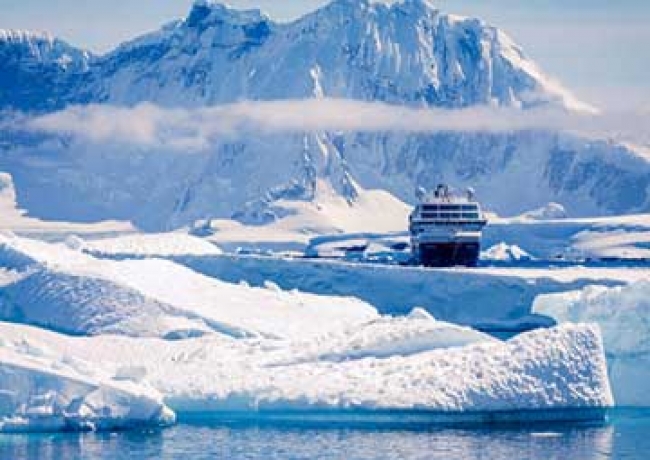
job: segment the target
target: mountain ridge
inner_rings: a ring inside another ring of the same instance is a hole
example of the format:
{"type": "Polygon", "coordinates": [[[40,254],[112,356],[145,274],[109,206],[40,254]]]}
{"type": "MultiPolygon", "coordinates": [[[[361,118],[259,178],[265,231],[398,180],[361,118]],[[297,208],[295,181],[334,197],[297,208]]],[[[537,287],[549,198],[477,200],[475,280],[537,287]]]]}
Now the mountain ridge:
{"type": "Polygon", "coordinates": [[[215,105],[244,99],[263,100],[325,96],[413,105],[458,108],[481,104],[528,108],[548,104],[558,105],[570,110],[593,111],[592,107],[580,101],[545,75],[504,32],[479,20],[442,13],[425,0],[407,0],[389,5],[367,1],[337,0],[291,22],[281,23],[272,20],[259,10],[236,10],[219,2],[195,1],[187,18],[169,23],[161,29],[130,40],[104,55],[84,61],[66,81],[66,71],[57,76],[67,89],[53,103],[36,109],[50,110],[77,103],[102,102],[131,105],[146,101],[169,106],[215,105]]]}
{"type": "MultiPolygon", "coordinates": [[[[12,136],[0,156],[0,169],[13,175],[21,207],[41,218],[90,221],[106,218],[132,220],[144,229],[176,228],[204,218],[233,218],[248,224],[266,224],[286,219],[298,212],[286,202],[301,203],[323,210],[332,196],[354,209],[369,190],[385,190],[403,202],[410,202],[417,187],[434,188],[439,181],[476,188],[488,208],[502,215],[516,215],[557,201],[573,216],[642,212],[650,210],[650,162],[640,160],[632,147],[555,132],[462,133],[346,132],[317,131],[292,133],[255,133],[239,139],[217,138],[195,155],[138,146],[123,138],[100,142],[51,133],[27,142],[12,136]]],[[[17,102],[37,101],[31,112],[50,112],[70,105],[99,104],[128,107],[148,103],[161,107],[160,116],[178,107],[189,110],[241,101],[274,101],[328,98],[382,102],[399,106],[447,109],[488,106],[525,110],[546,107],[583,113],[593,111],[556,84],[503,32],[479,20],[440,13],[427,2],[414,0],[388,5],[338,0],[292,22],[276,23],[257,10],[240,12],[214,2],[197,1],[187,17],[126,43],[107,54],[92,59],[86,71],[35,74],[32,97],[17,102]]],[[[0,63],[0,78],[7,73],[0,63]]]]}

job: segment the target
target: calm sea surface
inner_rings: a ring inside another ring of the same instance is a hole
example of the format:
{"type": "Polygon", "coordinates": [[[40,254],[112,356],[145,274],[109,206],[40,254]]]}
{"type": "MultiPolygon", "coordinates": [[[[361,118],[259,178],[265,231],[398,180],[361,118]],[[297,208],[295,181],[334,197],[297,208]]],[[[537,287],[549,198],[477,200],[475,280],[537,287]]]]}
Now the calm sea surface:
{"type": "Polygon", "coordinates": [[[306,459],[314,458],[329,459],[491,459],[517,460],[522,459],[650,459],[650,411],[620,410],[611,414],[609,423],[595,426],[539,425],[524,428],[458,429],[426,428],[408,429],[366,428],[360,429],[342,428],[258,425],[252,424],[228,424],[204,421],[199,424],[182,424],[166,430],[150,432],[142,431],[102,434],[0,435],[0,459],[74,460],[79,459],[306,459]]]}

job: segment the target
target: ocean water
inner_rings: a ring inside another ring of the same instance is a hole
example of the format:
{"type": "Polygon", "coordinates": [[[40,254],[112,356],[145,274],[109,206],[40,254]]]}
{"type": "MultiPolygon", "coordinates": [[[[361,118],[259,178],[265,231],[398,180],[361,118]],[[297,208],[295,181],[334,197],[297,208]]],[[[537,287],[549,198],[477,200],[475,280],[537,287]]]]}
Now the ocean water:
{"type": "Polygon", "coordinates": [[[437,427],[422,427],[406,429],[374,427],[356,428],[305,426],[287,424],[278,426],[268,424],[211,422],[205,419],[199,423],[183,423],[169,429],[158,431],[134,431],[118,433],[57,434],[23,435],[0,435],[0,459],[24,460],[125,459],[339,459],[353,460],[374,459],[503,459],[508,460],[531,459],[554,459],[571,460],[594,459],[650,459],[650,411],[634,410],[620,410],[611,414],[609,422],[595,425],[545,424],[530,426],[448,429],[437,427]]]}

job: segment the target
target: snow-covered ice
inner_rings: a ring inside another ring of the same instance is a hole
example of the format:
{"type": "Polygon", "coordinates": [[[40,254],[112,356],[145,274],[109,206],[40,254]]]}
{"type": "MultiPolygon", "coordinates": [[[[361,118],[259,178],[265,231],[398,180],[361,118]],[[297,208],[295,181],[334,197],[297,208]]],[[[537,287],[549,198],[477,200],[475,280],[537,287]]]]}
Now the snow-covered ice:
{"type": "Polygon", "coordinates": [[[481,252],[481,260],[488,261],[507,261],[511,262],[531,260],[532,258],[528,253],[516,245],[508,245],[504,241],[481,252]]]}
{"type": "Polygon", "coordinates": [[[595,259],[650,260],[650,214],[574,219],[534,220],[527,218],[492,218],[484,233],[484,244],[488,247],[504,242],[510,245],[516,245],[537,259],[549,261],[595,259]]]}
{"type": "Polygon", "coordinates": [[[650,406],[650,276],[647,279],[623,286],[608,288],[600,286],[590,286],[578,291],[544,295],[537,298],[533,307],[535,312],[551,316],[559,322],[570,322],[577,323],[586,322],[599,324],[602,330],[608,361],[610,376],[617,404],[624,406],[650,406]]]}
{"type": "Polygon", "coordinates": [[[187,255],[218,255],[223,252],[215,245],[203,239],[180,232],[173,233],[153,234],[140,234],[124,235],[117,237],[84,241],[76,240],[77,248],[101,257],[121,257],[126,258],[149,257],[165,257],[187,255]]]}
{"type": "Polygon", "coordinates": [[[237,336],[299,337],[325,333],[332,329],[363,323],[378,318],[376,308],[357,299],[332,296],[322,296],[294,291],[283,291],[271,283],[259,288],[229,283],[205,276],[170,261],[160,259],[120,260],[99,259],[63,244],[52,244],[11,236],[0,236],[0,267],[5,270],[4,281],[0,289],[0,315],[3,320],[32,324],[76,335],[113,333],[140,336],[180,337],[216,332],[237,336]]]}
{"type": "Polygon", "coordinates": [[[540,294],[576,290],[589,285],[618,286],[649,277],[650,271],[646,268],[625,268],[568,266],[557,268],[541,267],[488,267],[477,269],[458,268],[429,270],[418,267],[403,267],[386,265],[354,263],[321,259],[305,259],[244,255],[226,255],[215,257],[179,257],[174,260],[204,275],[235,283],[243,280],[253,286],[262,286],[269,280],[288,290],[294,289],[320,294],[358,297],[371,304],[382,314],[407,314],[415,307],[423,307],[438,319],[483,329],[517,328],[521,326],[550,324],[547,318],[530,317],[533,300],[540,294]]]}
{"type": "Polygon", "coordinates": [[[77,430],[110,430],[140,427],[161,427],[175,423],[175,414],[165,405],[161,394],[148,385],[108,376],[90,362],[83,363],[70,356],[57,355],[50,347],[50,341],[34,342],[29,338],[38,331],[22,328],[18,334],[2,334],[0,341],[0,432],[64,431],[77,430]]]}
{"type": "MultiPolygon", "coordinates": [[[[455,326],[443,326],[440,343],[419,344],[418,349],[405,350],[403,344],[390,345],[391,337],[381,346],[382,329],[364,331],[373,336],[365,353],[359,353],[359,338],[342,334],[336,339],[313,343],[311,349],[292,341],[241,340],[215,335],[181,341],[110,336],[87,338],[73,338],[23,326],[0,323],[0,360],[12,359],[25,368],[32,361],[54,378],[43,381],[37,371],[24,373],[26,388],[36,388],[23,397],[38,397],[62,386],[69,397],[87,395],[87,386],[77,389],[57,373],[70,372],[73,376],[87,371],[86,380],[94,381],[97,375],[110,376],[109,385],[119,385],[114,381],[134,383],[135,388],[153,388],[161,393],[165,404],[180,417],[209,413],[237,413],[248,417],[281,411],[298,413],[396,410],[427,411],[453,423],[455,415],[462,420],[496,420],[500,412],[524,420],[535,419],[536,411],[545,418],[550,410],[562,417],[562,411],[589,411],[593,417],[612,404],[600,334],[596,327],[571,325],[528,333],[508,342],[487,339],[474,343],[477,333],[467,332],[469,339],[458,341],[462,331],[449,341],[448,331],[455,326]]],[[[132,410],[136,413],[161,413],[166,421],[171,414],[159,402],[159,411],[142,411],[139,401],[132,410]]],[[[111,408],[109,413],[123,415],[125,409],[111,407],[120,398],[107,396],[101,400],[111,408]]],[[[10,404],[1,414],[10,421],[20,409],[19,404],[10,404]]],[[[10,393],[15,384],[6,378],[0,380],[2,394],[10,393]]],[[[432,321],[422,316],[415,321],[432,321]]]]}
{"type": "MultiPolygon", "coordinates": [[[[4,431],[127,427],[132,424],[158,425],[168,423],[177,415],[236,413],[249,418],[281,412],[425,411],[446,422],[495,420],[502,416],[518,419],[571,416],[565,411],[586,413],[585,417],[599,417],[612,402],[599,329],[590,326],[570,325],[527,333],[505,343],[470,328],[439,321],[420,307],[401,317],[381,316],[373,306],[354,298],[286,291],[269,281],[256,288],[243,283],[233,284],[199,273],[183,265],[158,258],[120,259],[118,251],[109,251],[111,258],[101,259],[84,252],[87,243],[77,238],[61,243],[47,243],[4,234],[0,238],[0,311],[4,320],[37,325],[0,323],[1,404],[4,431]],[[62,333],[77,335],[112,334],[77,338],[62,333]]],[[[217,260],[225,255],[185,256],[193,260],[217,260]]]]}
{"type": "Polygon", "coordinates": [[[216,113],[227,126],[233,110],[275,110],[305,104],[356,108],[361,101],[396,105],[390,111],[414,107],[459,113],[484,105],[518,114],[543,107],[581,116],[595,111],[544,74],[505,33],[479,20],[444,14],[426,0],[380,3],[340,0],[284,25],[256,12],[243,12],[199,0],[187,18],[125,44],[100,58],[46,35],[0,31],[0,49],[12,58],[1,62],[13,77],[0,99],[0,108],[33,111],[33,115],[16,113],[0,127],[0,308],[0,325],[0,431],[127,428],[134,425],[159,426],[196,412],[263,415],[277,411],[420,411],[493,422],[502,413],[521,419],[541,417],[541,411],[587,410],[599,414],[612,404],[608,368],[619,404],[648,405],[648,268],[650,235],[647,149],[627,143],[543,130],[507,132],[438,132],[323,130],[318,126],[248,131],[235,127],[228,137],[205,128],[216,113]],[[415,187],[435,187],[442,179],[477,189],[486,209],[515,218],[493,218],[485,232],[484,260],[499,267],[439,270],[396,267],[406,256],[408,205],[415,187]],[[560,322],[597,322],[603,330],[608,364],[598,326],[566,324],[521,335],[505,342],[460,325],[498,329],[551,324],[551,317],[560,322]],[[580,267],[574,263],[613,259],[626,259],[630,266],[580,267]],[[299,260],[276,253],[341,258],[345,261],[299,260]],[[97,105],[63,108],[76,102],[123,104],[128,107],[97,105]],[[135,234],[179,228],[192,234],[135,234]],[[260,101],[218,108],[213,106],[246,100],[260,101]],[[273,257],[245,256],[268,249],[273,257]],[[390,262],[391,267],[348,262],[390,262]]]}

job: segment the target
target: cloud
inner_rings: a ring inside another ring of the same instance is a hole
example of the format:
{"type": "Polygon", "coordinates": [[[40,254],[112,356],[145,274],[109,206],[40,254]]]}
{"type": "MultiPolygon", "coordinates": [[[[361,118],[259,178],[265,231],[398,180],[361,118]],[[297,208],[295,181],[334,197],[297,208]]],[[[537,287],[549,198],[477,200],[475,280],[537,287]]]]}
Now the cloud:
{"type": "Polygon", "coordinates": [[[258,134],[296,133],[322,131],[339,132],[395,132],[408,133],[467,132],[498,133],[535,130],[567,131],[594,137],[607,137],[644,143],[649,140],[650,113],[584,114],[555,109],[534,109],[524,110],[484,106],[458,110],[418,108],[340,99],[308,99],[302,100],[259,102],[247,102],[197,109],[165,108],[147,103],[131,107],[120,107],[105,105],[75,106],[62,111],[33,118],[26,122],[28,129],[51,134],[63,134],[93,142],[116,142],[147,146],[157,146],[190,151],[200,151],[219,141],[258,134]]]}

